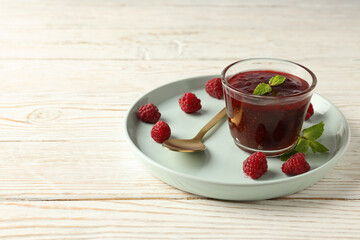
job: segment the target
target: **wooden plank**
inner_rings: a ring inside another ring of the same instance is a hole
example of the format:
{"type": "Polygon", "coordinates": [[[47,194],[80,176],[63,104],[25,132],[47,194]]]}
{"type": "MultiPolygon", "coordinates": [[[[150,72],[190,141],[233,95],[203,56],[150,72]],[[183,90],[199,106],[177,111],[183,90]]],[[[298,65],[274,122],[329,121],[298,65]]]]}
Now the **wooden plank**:
{"type": "Polygon", "coordinates": [[[295,58],[304,57],[322,60],[330,58],[354,58],[359,60],[359,36],[353,32],[358,30],[340,32],[328,30],[321,30],[311,31],[311,37],[309,31],[292,29],[288,30],[278,30],[264,29],[262,35],[258,35],[257,30],[251,29],[243,29],[239,31],[231,31],[226,29],[216,30],[203,30],[199,29],[181,30],[176,29],[170,30],[132,30],[94,29],[85,31],[81,29],[72,30],[64,29],[30,29],[20,30],[16,28],[3,30],[4,33],[0,35],[1,45],[0,59],[68,59],[121,60],[169,60],[173,59],[184,60],[226,59],[233,60],[240,58],[256,57],[295,58]],[[310,38],[306,41],[302,41],[305,36],[310,38]],[[348,47],[344,48],[338,42],[342,43],[348,47]],[[46,39],[41,37],[47,35],[46,39]]]}
{"type": "Polygon", "coordinates": [[[23,29],[13,28],[4,30],[0,36],[1,46],[0,59],[82,59],[109,60],[113,59],[122,60],[169,60],[173,59],[186,60],[223,59],[236,60],[237,58],[260,57],[293,58],[300,57],[324,59],[330,58],[355,58],[359,61],[359,36],[352,31],[335,31],[319,29],[314,31],[291,29],[280,30],[264,29],[262,35],[258,35],[257,29],[242,29],[238,31],[233,31],[226,29],[213,30],[204,28],[204,30],[198,29],[181,30],[177,29],[165,30],[158,29],[144,30],[129,30],[95,29],[86,30],[80,29],[23,29]],[[308,41],[303,41],[303,37],[308,37],[308,41]],[[347,46],[345,49],[339,42],[347,46]],[[48,37],[43,38],[44,34],[48,37]]]}
{"type": "MultiPolygon", "coordinates": [[[[95,142],[106,141],[113,142],[124,141],[124,136],[123,132],[124,124],[124,120],[130,105],[139,94],[130,92],[126,94],[105,94],[83,95],[60,93],[56,94],[28,95],[5,95],[0,96],[0,141],[4,142],[11,141],[9,142],[19,141],[23,142],[32,141],[76,141],[95,142]],[[123,101],[126,97],[129,100],[123,101]]],[[[352,133],[352,143],[359,144],[360,131],[359,112],[355,110],[360,101],[360,97],[351,97],[352,99],[345,100],[335,97],[340,108],[348,119],[352,133]]]]}
{"type": "MultiPolygon", "coordinates": [[[[56,142],[0,142],[0,174],[1,178],[0,185],[0,202],[7,199],[40,200],[53,200],[62,199],[67,200],[90,199],[152,199],[157,198],[168,199],[200,198],[178,190],[162,182],[151,175],[129,149],[129,145],[125,142],[56,142]]],[[[352,143],[349,150],[340,161],[333,171],[315,185],[303,191],[284,198],[321,199],[360,199],[360,178],[358,174],[360,170],[360,165],[357,158],[360,141],[356,144],[352,143]]],[[[241,174],[241,168],[238,173],[241,174]]]]}
{"type": "Polygon", "coordinates": [[[344,1],[340,4],[335,1],[318,0],[315,4],[311,1],[273,1],[269,3],[261,1],[214,1],[210,2],[200,1],[195,4],[191,1],[184,1],[174,3],[165,1],[153,1],[149,3],[142,1],[138,2],[130,1],[108,1],[104,3],[97,1],[86,2],[80,1],[47,2],[39,1],[26,1],[22,0],[9,2],[6,8],[2,8],[1,15],[10,24],[5,24],[8,28],[21,26],[55,28],[66,28],[95,27],[99,28],[152,29],[158,27],[164,29],[199,27],[224,28],[233,29],[233,27],[256,27],[260,30],[266,29],[274,23],[279,28],[287,28],[308,29],[323,29],[319,26],[339,31],[335,24],[341,21],[348,23],[347,28],[356,28],[353,21],[358,19],[357,10],[358,6],[356,0],[344,1]],[[205,7],[207,11],[206,15],[202,12],[205,7]],[[251,16],[256,21],[248,21],[251,16]]]}
{"type": "Polygon", "coordinates": [[[0,171],[0,199],[22,199],[26,200],[33,199],[66,199],[70,200],[79,199],[113,199],[163,198],[165,194],[167,198],[185,198],[191,195],[168,186],[150,175],[150,174],[133,155],[129,150],[129,146],[123,142],[119,143],[113,142],[104,143],[94,142],[79,143],[49,142],[16,142],[14,143],[1,143],[0,162],[1,166],[0,171]]]}
{"type": "Polygon", "coordinates": [[[203,1],[194,5],[189,2],[175,3],[164,1],[135,3],[131,1],[110,1],[104,4],[99,1],[84,2],[80,1],[66,1],[46,3],[39,1],[13,1],[0,10],[0,59],[118,59],[127,60],[210,59],[234,59],[255,56],[284,58],[288,59],[298,56],[323,59],[330,58],[355,57],[359,59],[358,52],[360,52],[359,40],[360,20],[358,13],[360,6],[354,1],[342,1],[341,5],[326,1],[320,1],[315,4],[311,1],[292,2],[278,1],[274,3],[255,2],[251,3],[229,1],[225,3],[219,1],[208,3],[203,1]],[[206,14],[202,11],[206,6],[206,14]],[[102,11],[95,11],[98,7],[102,11]]]}
{"type": "Polygon", "coordinates": [[[102,201],[50,202],[22,202],[16,201],[0,202],[0,239],[7,239],[104,239],[196,239],[263,239],[288,239],[292,240],[313,239],[356,239],[360,234],[358,226],[360,222],[360,201],[294,200],[262,201],[246,203],[199,200],[144,200],[102,201]]]}
{"type": "MultiPolygon", "coordinates": [[[[174,81],[204,75],[220,75],[222,70],[236,60],[219,60],[159,61],[114,61],[106,60],[100,61],[80,60],[3,60],[0,63],[0,84],[1,94],[10,100],[14,100],[19,97],[10,94],[27,94],[34,95],[53,94],[57,95],[73,93],[88,94],[100,94],[104,96],[111,94],[124,94],[122,100],[116,102],[130,104],[138,97],[155,88],[174,81]]],[[[360,86],[360,82],[355,80],[360,78],[359,62],[351,58],[341,58],[321,60],[314,58],[308,59],[299,57],[288,60],[295,61],[310,68],[318,77],[318,85],[315,91],[327,97],[337,96],[337,99],[350,100],[357,97],[360,86]]],[[[4,102],[3,98],[0,103],[4,102]]]]}

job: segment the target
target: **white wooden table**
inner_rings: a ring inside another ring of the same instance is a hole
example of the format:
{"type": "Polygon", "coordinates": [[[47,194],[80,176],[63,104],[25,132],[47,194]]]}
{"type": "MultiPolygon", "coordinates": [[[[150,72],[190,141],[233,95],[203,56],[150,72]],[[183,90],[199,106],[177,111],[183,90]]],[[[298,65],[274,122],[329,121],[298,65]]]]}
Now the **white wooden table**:
{"type": "Polygon", "coordinates": [[[190,1],[135,1],[69,0],[61,1],[29,0],[0,1],[0,239],[271,239],[360,239],[360,18],[360,2],[356,0],[284,1],[277,0],[265,1],[190,1]],[[202,75],[217,74],[228,64],[236,60],[251,57],[272,57],[292,60],[307,66],[315,72],[319,80],[316,92],[330,100],[344,113],[350,125],[352,137],[349,149],[332,172],[312,187],[293,195],[271,200],[252,202],[231,202],[211,200],[175,189],[152,176],[134,156],[125,140],[123,129],[125,115],[131,104],[140,96],[156,87],[184,78],[202,75]]]}

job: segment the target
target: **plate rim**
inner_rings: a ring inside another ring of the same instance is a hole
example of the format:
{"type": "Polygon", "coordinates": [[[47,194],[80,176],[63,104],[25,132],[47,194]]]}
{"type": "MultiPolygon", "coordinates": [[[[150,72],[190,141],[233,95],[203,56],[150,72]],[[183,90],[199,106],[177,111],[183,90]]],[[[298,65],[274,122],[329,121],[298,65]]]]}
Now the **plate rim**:
{"type": "MultiPolygon", "coordinates": [[[[151,93],[158,91],[162,88],[173,84],[190,81],[194,81],[201,78],[206,78],[210,79],[212,78],[219,77],[219,75],[202,75],[194,77],[186,78],[167,83],[157,87],[143,94],[135,100],[128,110],[126,114],[124,123],[125,135],[126,140],[130,145],[132,149],[150,164],[156,168],[160,168],[165,171],[180,177],[208,184],[212,184],[232,186],[250,187],[255,186],[264,186],[276,184],[280,184],[286,182],[297,181],[298,179],[307,177],[309,175],[316,175],[317,172],[321,171],[329,165],[337,162],[340,158],[346,151],[350,143],[351,135],[350,128],[347,120],[341,111],[331,102],[328,99],[317,93],[312,94],[318,96],[334,107],[335,110],[340,114],[342,122],[344,122],[346,139],[344,143],[335,153],[328,161],[319,167],[300,175],[293,176],[286,178],[264,181],[253,181],[244,183],[228,182],[219,181],[211,180],[207,180],[200,177],[194,176],[190,174],[180,172],[166,167],[159,163],[155,161],[138,148],[131,138],[128,129],[128,123],[130,119],[130,114],[133,114],[135,108],[141,100],[151,93]]],[[[185,154],[191,154],[190,152],[185,154]]]]}

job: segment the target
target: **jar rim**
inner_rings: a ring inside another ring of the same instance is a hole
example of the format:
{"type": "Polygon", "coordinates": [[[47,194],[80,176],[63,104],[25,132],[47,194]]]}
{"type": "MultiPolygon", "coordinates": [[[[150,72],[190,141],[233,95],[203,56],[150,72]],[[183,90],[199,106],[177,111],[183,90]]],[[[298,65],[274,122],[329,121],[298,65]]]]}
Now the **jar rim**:
{"type": "Polygon", "coordinates": [[[221,78],[223,85],[231,89],[240,95],[256,99],[268,99],[270,100],[296,97],[304,95],[313,91],[317,83],[317,79],[315,75],[311,70],[304,66],[295,62],[287,60],[282,59],[270,58],[250,58],[246,59],[240,60],[232,63],[226,67],[225,67],[221,73],[221,78]],[[278,62],[289,63],[293,65],[295,65],[303,69],[311,75],[312,81],[311,85],[305,90],[299,93],[290,95],[282,96],[273,96],[255,95],[239,91],[239,90],[235,88],[230,84],[228,82],[225,77],[228,70],[235,65],[239,64],[240,63],[252,61],[262,61],[260,60],[267,61],[273,61],[278,62]]]}

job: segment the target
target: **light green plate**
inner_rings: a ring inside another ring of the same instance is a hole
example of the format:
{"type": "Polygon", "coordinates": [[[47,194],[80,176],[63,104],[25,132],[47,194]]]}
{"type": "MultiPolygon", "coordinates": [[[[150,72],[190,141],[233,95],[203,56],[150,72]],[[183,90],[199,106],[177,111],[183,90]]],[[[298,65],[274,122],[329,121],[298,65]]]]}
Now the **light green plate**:
{"type": "Polygon", "coordinates": [[[318,181],[333,168],[344,153],[349,143],[350,135],[348,123],[340,111],[331,103],[319,95],[314,94],[312,100],[315,112],[312,118],[304,123],[304,128],[308,127],[321,121],[325,122],[325,131],[319,141],[330,149],[329,153],[321,154],[313,154],[310,149],[307,158],[312,170],[304,174],[292,177],[286,176],[281,170],[282,162],[277,158],[268,158],[268,172],[260,178],[255,180],[245,176],[242,170],[242,163],[250,155],[236,147],[232,139],[225,119],[213,128],[205,137],[204,142],[207,147],[206,151],[199,153],[185,153],[173,152],[165,149],[151,138],[150,133],[153,124],[144,123],[137,118],[137,111],[140,106],[151,102],[158,106],[162,119],[170,125],[172,132],[171,138],[191,138],[219,111],[225,106],[224,100],[220,100],[210,97],[204,90],[205,83],[210,79],[217,76],[205,76],[182,80],[162,86],[144,95],[130,108],[125,121],[125,134],[130,145],[135,154],[149,170],[153,175],[165,182],[181,190],[206,197],[228,200],[256,200],[273,198],[291,194],[299,191],[310,186],[318,181]],[[178,99],[185,92],[193,92],[201,99],[202,109],[194,114],[186,114],[179,108],[178,99]]]}

